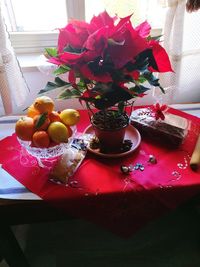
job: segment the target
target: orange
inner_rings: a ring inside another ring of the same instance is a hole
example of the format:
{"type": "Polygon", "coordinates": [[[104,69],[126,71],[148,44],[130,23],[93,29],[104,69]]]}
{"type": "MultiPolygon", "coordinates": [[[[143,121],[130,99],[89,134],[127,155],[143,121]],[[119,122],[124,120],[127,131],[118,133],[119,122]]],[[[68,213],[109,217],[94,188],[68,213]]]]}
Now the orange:
{"type": "Polygon", "coordinates": [[[40,115],[37,115],[33,118],[35,130],[39,131],[40,130],[47,130],[48,127],[50,123],[50,118],[49,120],[48,114],[44,113],[40,115]]]}
{"type": "Polygon", "coordinates": [[[60,121],[61,123],[61,120],[58,112],[54,111],[52,111],[49,115],[50,122],[60,121]]]}
{"type": "Polygon", "coordinates": [[[30,107],[29,105],[27,112],[27,116],[32,118],[37,115],[40,114],[38,110],[35,109],[33,105],[31,105],[30,107]]]}
{"type": "Polygon", "coordinates": [[[34,126],[33,119],[29,117],[25,116],[23,117],[22,117],[16,122],[15,127],[15,132],[18,138],[24,141],[31,141],[34,131],[34,126]]]}
{"type": "Polygon", "coordinates": [[[37,98],[36,98],[33,104],[34,108],[40,112],[41,113],[46,113],[44,112],[51,113],[53,111],[54,107],[54,103],[52,99],[50,97],[46,96],[42,96],[37,98]]]}
{"type": "Polygon", "coordinates": [[[73,109],[66,109],[62,111],[61,111],[60,115],[59,113],[62,122],[66,125],[72,126],[77,124],[79,122],[80,116],[79,112],[77,110],[73,109]]]}
{"type": "Polygon", "coordinates": [[[48,130],[47,130],[51,140],[56,143],[67,142],[68,142],[68,140],[69,134],[68,129],[63,123],[59,122],[55,121],[57,122],[53,122],[49,125],[48,130]]]}
{"type": "Polygon", "coordinates": [[[33,134],[32,141],[34,146],[41,148],[45,148],[49,147],[50,141],[50,139],[48,133],[45,131],[37,131],[33,134]]]}
{"type": "Polygon", "coordinates": [[[66,126],[68,130],[68,134],[69,136],[67,137],[71,137],[73,133],[72,128],[71,130],[70,126],[66,125],[66,126]]]}

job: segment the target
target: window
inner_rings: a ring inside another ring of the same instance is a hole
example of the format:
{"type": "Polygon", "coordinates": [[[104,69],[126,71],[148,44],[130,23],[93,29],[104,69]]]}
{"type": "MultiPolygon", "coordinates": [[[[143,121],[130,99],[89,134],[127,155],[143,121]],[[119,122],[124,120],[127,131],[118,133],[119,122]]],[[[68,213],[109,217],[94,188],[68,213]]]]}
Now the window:
{"type": "Polygon", "coordinates": [[[57,29],[66,25],[69,18],[85,19],[88,22],[93,16],[106,9],[111,16],[117,14],[122,17],[133,13],[132,20],[133,24],[136,25],[144,20],[148,20],[154,29],[161,29],[162,27],[165,9],[161,7],[160,2],[162,0],[143,0],[141,1],[137,0],[133,1],[127,0],[79,0],[28,0],[4,0],[4,9],[5,19],[8,30],[10,33],[12,43],[17,53],[31,53],[36,52],[40,53],[43,52],[45,47],[55,46],[56,44],[58,32],[57,29]]]}
{"type": "Polygon", "coordinates": [[[85,0],[85,5],[86,21],[88,21],[92,18],[93,12],[96,16],[100,11],[102,11],[106,9],[110,15],[114,16],[116,13],[120,17],[124,17],[128,15],[133,14],[132,18],[132,22],[135,26],[136,25],[146,20],[151,24],[154,29],[158,28],[162,28],[162,26],[164,22],[164,15],[166,11],[163,4],[162,6],[161,4],[161,0],[131,0],[133,1],[127,0],[112,0],[114,1],[106,0],[96,0],[95,3],[95,9],[94,6],[94,1],[92,0],[85,0]]]}
{"type": "Polygon", "coordinates": [[[15,32],[19,32],[42,31],[51,31],[56,29],[54,28],[62,27],[63,23],[67,22],[67,17],[66,0],[59,0],[57,5],[57,1],[41,0],[28,1],[26,0],[6,0],[9,18],[13,18],[8,25],[10,31],[15,32]]]}

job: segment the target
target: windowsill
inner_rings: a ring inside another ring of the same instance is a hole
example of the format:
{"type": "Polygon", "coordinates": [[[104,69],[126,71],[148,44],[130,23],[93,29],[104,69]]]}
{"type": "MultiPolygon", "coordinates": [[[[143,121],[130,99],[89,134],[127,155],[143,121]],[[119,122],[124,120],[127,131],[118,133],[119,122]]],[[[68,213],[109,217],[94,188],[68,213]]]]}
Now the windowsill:
{"type": "Polygon", "coordinates": [[[33,53],[31,54],[23,54],[17,55],[17,58],[19,62],[22,69],[22,70],[26,70],[32,68],[36,68],[37,64],[38,66],[37,60],[38,62],[38,57],[41,55],[37,53],[33,53]]]}
{"type": "Polygon", "coordinates": [[[11,32],[9,33],[12,46],[14,47],[17,54],[22,54],[43,53],[44,49],[47,47],[55,47],[57,43],[58,37],[58,32],[11,32]]]}
{"type": "Polygon", "coordinates": [[[44,60],[46,59],[42,57],[42,53],[31,53],[27,54],[21,54],[17,55],[17,59],[18,59],[20,66],[23,72],[35,71],[39,71],[38,67],[42,65],[49,64],[44,60]]]}

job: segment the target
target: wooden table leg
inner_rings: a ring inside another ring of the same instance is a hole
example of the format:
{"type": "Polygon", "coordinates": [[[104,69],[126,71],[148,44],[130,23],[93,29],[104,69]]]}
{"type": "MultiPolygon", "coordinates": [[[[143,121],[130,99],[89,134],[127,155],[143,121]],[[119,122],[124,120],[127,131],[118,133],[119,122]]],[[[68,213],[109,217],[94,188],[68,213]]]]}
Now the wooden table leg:
{"type": "Polygon", "coordinates": [[[0,224],[0,254],[5,260],[10,267],[30,267],[30,266],[27,261],[24,254],[17,241],[10,227],[11,226],[9,226],[5,224],[0,224]]]}

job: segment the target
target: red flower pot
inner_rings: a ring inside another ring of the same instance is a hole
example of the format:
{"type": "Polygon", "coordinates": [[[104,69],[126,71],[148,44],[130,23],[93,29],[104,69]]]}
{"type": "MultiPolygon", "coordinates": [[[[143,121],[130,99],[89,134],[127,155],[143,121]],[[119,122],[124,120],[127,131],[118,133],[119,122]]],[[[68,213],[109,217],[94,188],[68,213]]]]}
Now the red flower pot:
{"type": "MultiPolygon", "coordinates": [[[[112,118],[105,118],[105,120],[107,120],[103,128],[103,122],[99,123],[99,113],[102,115],[100,110],[100,112],[95,113],[91,120],[95,134],[99,141],[100,145],[101,148],[105,149],[110,152],[119,151],[122,146],[124,139],[126,129],[129,124],[129,119],[127,115],[126,114],[122,114],[119,116],[115,116],[112,118]],[[109,128],[109,124],[108,120],[110,120],[110,126],[109,128]],[[114,121],[116,118],[116,122],[114,121]]],[[[101,118],[100,120],[102,120],[104,116],[100,116],[101,118]]]]}

